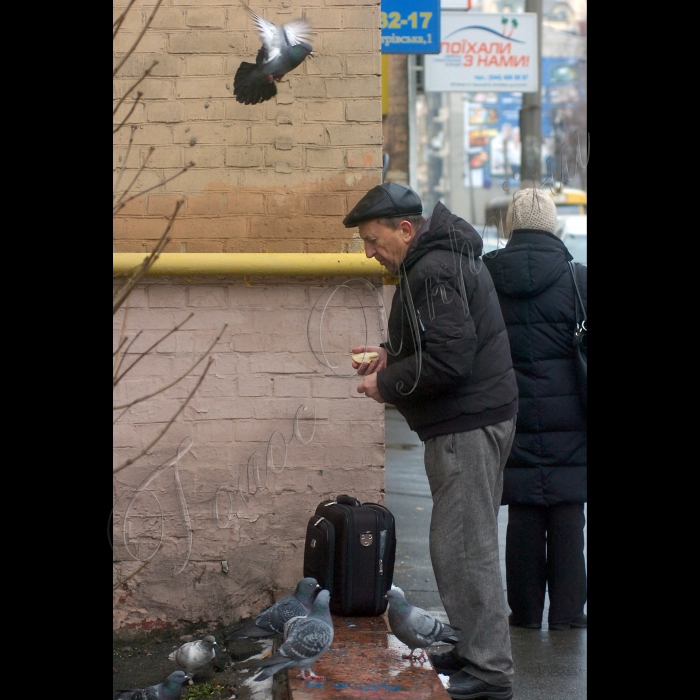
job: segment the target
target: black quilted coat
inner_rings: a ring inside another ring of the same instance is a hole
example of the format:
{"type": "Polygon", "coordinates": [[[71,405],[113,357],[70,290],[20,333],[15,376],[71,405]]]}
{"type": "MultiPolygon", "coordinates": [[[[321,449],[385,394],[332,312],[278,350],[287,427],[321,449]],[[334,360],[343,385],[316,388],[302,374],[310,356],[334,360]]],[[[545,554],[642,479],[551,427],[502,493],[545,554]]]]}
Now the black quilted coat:
{"type": "MultiPolygon", "coordinates": [[[[516,230],[505,248],[484,258],[496,288],[507,327],[519,391],[519,410],[514,444],[504,474],[503,504],[551,505],[568,502],[585,502],[587,497],[587,422],[579,394],[572,341],[575,322],[575,291],[567,262],[571,257],[563,243],[554,235],[538,231],[516,230]]],[[[587,296],[587,268],[581,265],[578,270],[579,287],[585,304],[587,296]]]]}
{"type": "Polygon", "coordinates": [[[429,230],[422,234],[410,248],[404,261],[400,284],[394,295],[388,326],[390,342],[383,345],[389,349],[387,367],[377,374],[379,392],[386,401],[395,405],[422,441],[441,435],[469,431],[511,419],[518,411],[517,387],[504,320],[490,274],[480,259],[482,248],[481,238],[471,225],[438,203],[431,218],[429,230]]]}

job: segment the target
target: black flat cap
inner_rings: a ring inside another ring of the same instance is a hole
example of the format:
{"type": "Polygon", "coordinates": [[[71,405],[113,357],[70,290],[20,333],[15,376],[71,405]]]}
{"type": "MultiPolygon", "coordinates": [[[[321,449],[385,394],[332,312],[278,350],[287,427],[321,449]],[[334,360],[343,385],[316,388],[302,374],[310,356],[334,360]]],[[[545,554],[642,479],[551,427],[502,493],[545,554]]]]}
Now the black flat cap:
{"type": "Polygon", "coordinates": [[[373,188],[366,194],[361,199],[344,219],[343,223],[345,227],[355,227],[361,222],[379,218],[389,217],[421,215],[423,211],[422,203],[417,193],[406,185],[397,183],[383,183],[373,188]]]}

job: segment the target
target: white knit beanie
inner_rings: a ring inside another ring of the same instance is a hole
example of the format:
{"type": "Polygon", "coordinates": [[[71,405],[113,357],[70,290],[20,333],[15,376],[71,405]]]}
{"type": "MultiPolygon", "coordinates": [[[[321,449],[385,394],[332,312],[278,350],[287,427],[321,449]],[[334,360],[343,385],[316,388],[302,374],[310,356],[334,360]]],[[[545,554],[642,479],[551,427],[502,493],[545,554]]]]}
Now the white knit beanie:
{"type": "Polygon", "coordinates": [[[553,200],[547,191],[534,188],[527,188],[516,192],[510,202],[507,214],[506,225],[508,233],[519,229],[533,229],[554,233],[557,222],[556,208],[553,200]]]}

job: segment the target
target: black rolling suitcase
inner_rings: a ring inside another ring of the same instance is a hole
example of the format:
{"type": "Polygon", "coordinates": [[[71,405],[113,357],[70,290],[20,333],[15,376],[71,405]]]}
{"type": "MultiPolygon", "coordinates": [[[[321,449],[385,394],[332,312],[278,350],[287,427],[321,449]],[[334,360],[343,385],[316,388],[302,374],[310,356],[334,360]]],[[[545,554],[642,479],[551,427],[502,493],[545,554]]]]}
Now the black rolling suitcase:
{"type": "Polygon", "coordinates": [[[383,506],[373,503],[361,504],[358,499],[345,495],[339,495],[336,500],[321,503],[308,523],[304,557],[304,576],[314,576],[321,586],[331,591],[330,608],[333,613],[346,616],[373,616],[382,614],[388,606],[384,596],[392,584],[396,547],[395,524],[393,514],[383,506]]]}

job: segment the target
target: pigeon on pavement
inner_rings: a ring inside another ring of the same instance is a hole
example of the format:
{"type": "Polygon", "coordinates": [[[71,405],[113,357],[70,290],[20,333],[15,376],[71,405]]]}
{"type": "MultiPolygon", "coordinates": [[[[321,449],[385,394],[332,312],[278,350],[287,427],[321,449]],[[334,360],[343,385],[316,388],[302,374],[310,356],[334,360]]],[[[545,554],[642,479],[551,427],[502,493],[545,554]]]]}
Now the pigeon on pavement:
{"type": "Polygon", "coordinates": [[[169,655],[169,659],[171,659],[191,677],[198,671],[211,661],[215,657],[216,653],[215,647],[217,644],[215,636],[209,635],[200,640],[194,641],[183,644],[180,648],[174,651],[169,655]]]}
{"type": "Polygon", "coordinates": [[[317,676],[313,671],[313,665],[328,649],[333,641],[334,633],[333,624],[329,608],[330,592],[324,589],[318,593],[311,612],[306,618],[295,620],[287,627],[288,636],[279,649],[278,653],[257,663],[254,668],[261,671],[253,680],[262,681],[279,671],[286,668],[293,668],[300,669],[299,679],[323,680],[323,676],[317,676]],[[305,675],[308,669],[310,676],[305,675]]]}
{"type": "Polygon", "coordinates": [[[248,7],[244,5],[251,15],[257,27],[262,43],[257,55],[255,64],[243,61],[238,68],[234,78],[234,94],[237,101],[246,104],[256,104],[269,100],[277,94],[276,81],[280,81],[285,75],[303,62],[307,55],[313,56],[312,46],[306,42],[313,31],[310,25],[303,19],[294,20],[281,27],[262,18],[248,7]]]}
{"type": "Polygon", "coordinates": [[[124,691],[118,696],[119,700],[180,700],[182,693],[182,686],[184,682],[191,679],[181,669],[170,674],[164,682],[142,689],[128,691],[124,691]]]}
{"type": "Polygon", "coordinates": [[[299,581],[294,594],[286,596],[259,614],[254,621],[245,626],[227,634],[226,639],[276,637],[282,637],[285,623],[293,617],[308,615],[311,610],[315,593],[320,587],[315,579],[310,576],[299,581]]]}
{"type": "Polygon", "coordinates": [[[424,649],[438,642],[444,642],[456,644],[460,641],[458,636],[459,628],[445,624],[430,615],[424,610],[416,607],[408,603],[400,589],[390,589],[385,596],[389,603],[388,618],[392,633],[403,643],[409,647],[410,651],[409,655],[402,655],[402,658],[415,659],[425,658],[424,649]],[[414,649],[421,649],[421,654],[417,657],[413,656],[414,649]]]}

